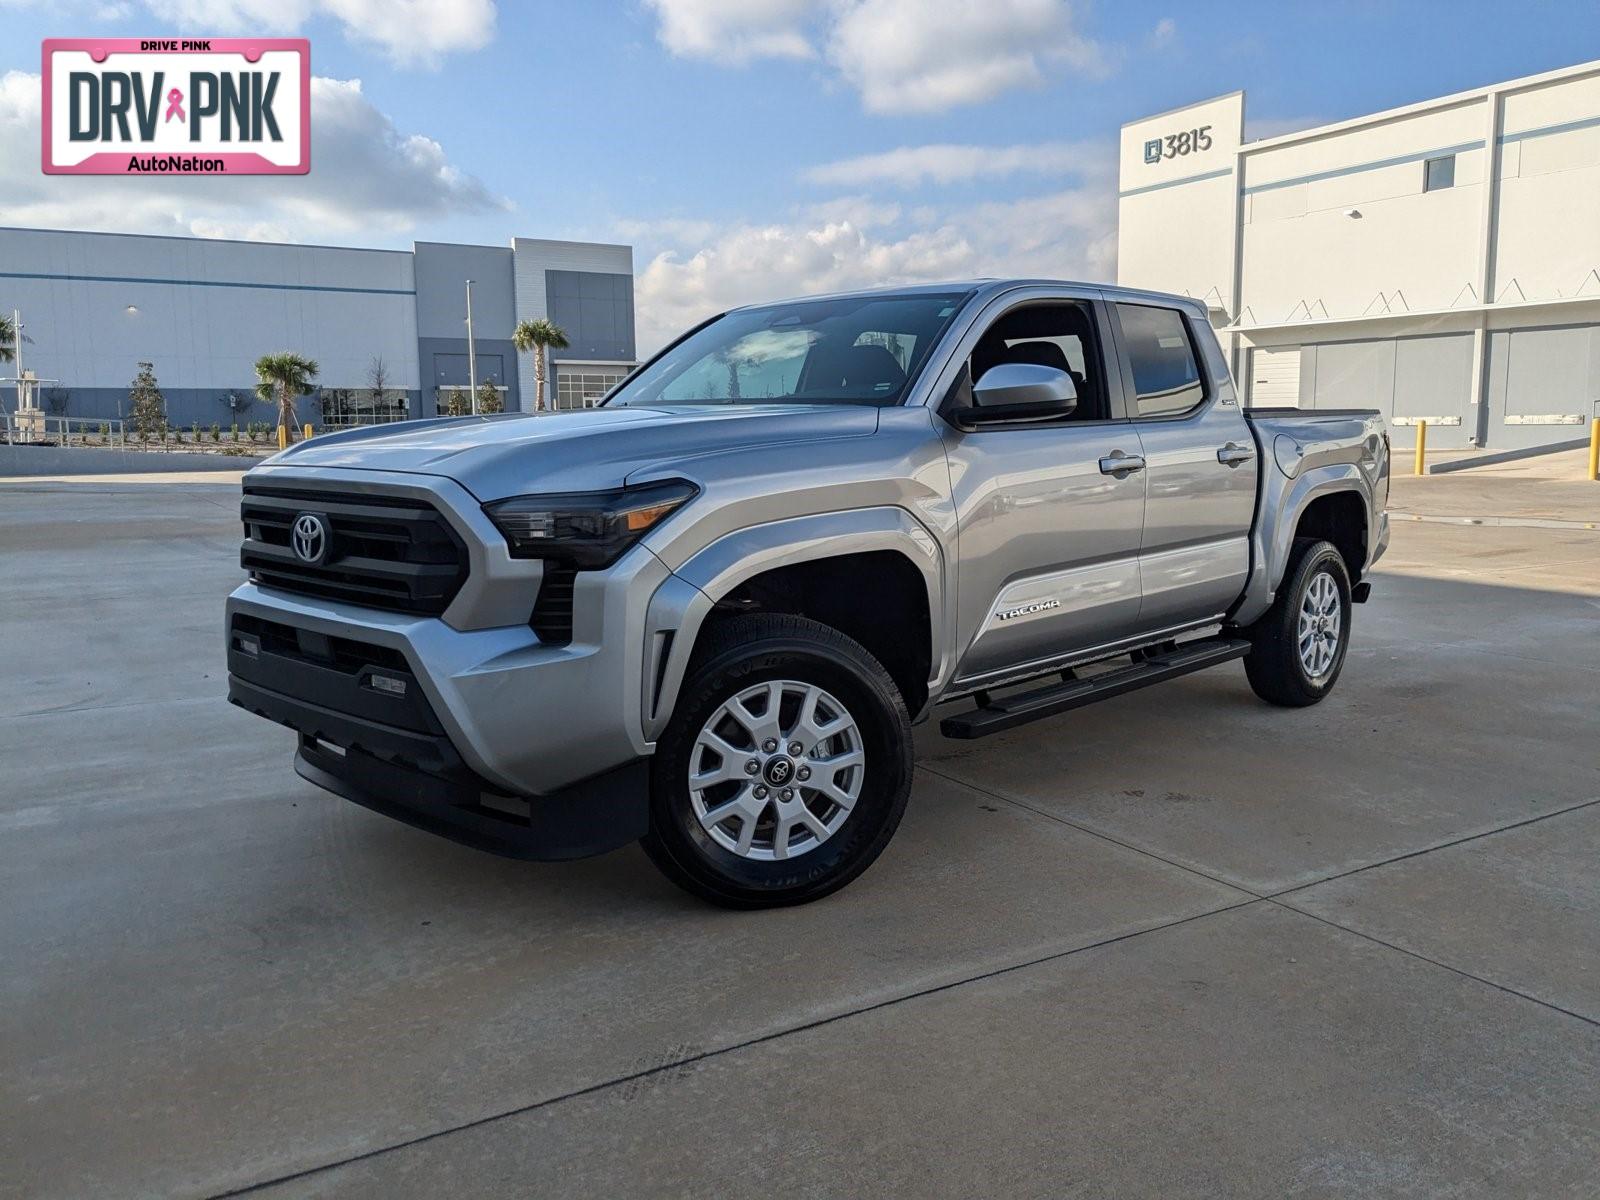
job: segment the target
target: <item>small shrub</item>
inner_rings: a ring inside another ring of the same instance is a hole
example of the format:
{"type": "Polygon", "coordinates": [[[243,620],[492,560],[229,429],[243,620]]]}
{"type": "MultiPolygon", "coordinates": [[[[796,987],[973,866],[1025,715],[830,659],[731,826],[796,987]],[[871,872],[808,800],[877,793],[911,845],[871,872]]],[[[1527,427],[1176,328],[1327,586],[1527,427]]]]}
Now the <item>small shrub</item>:
{"type": "Polygon", "coordinates": [[[217,443],[221,440],[220,433],[220,425],[213,423],[210,428],[210,434],[213,444],[217,443]]]}

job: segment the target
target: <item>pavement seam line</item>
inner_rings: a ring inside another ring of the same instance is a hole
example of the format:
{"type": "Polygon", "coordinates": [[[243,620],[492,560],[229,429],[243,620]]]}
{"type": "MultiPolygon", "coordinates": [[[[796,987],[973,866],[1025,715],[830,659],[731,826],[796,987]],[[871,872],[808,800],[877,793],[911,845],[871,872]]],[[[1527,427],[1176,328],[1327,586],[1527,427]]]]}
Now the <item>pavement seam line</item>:
{"type": "Polygon", "coordinates": [[[1580,1021],[1592,1026],[1600,1027],[1600,1020],[1535,996],[1521,990],[1389,941],[1374,934],[1345,925],[1326,916],[1297,907],[1277,897],[1263,897],[1266,902],[1285,911],[1303,916],[1367,941],[1386,949],[1449,972],[1458,976],[1580,1021]]]}
{"type": "Polygon", "coordinates": [[[1252,897],[1143,928],[926,987],[734,1043],[577,1088],[567,1092],[331,1161],[208,1195],[206,1200],[228,1200],[441,1139],[449,1136],[594,1095],[622,1085],[649,1078],[902,1004],[1033,968],[1262,903],[1264,898],[1252,897]]]}
{"type": "Polygon", "coordinates": [[[1272,900],[1354,875],[1519,828],[1541,821],[1579,811],[1600,804],[1600,797],[1595,797],[1555,810],[1402,853],[1390,858],[1350,868],[1311,881],[1272,891],[1259,892],[1240,883],[1173,860],[1145,847],[1130,843],[1014,797],[985,788],[934,769],[925,764],[918,764],[919,768],[966,789],[1060,823],[1076,830],[1259,899],[1272,900]]]}
{"type": "Polygon", "coordinates": [[[1600,805],[1600,797],[1594,797],[1559,809],[1417,849],[1385,860],[1356,867],[1310,882],[1263,894],[1262,898],[1276,901],[1290,895],[1359,874],[1522,828],[1540,822],[1600,805]]]}
{"type": "Polygon", "coordinates": [[[1220,883],[1273,904],[1281,909],[1314,919],[1388,949],[1587,1023],[1600,1027],[1600,1021],[1458,967],[1404,947],[1286,902],[1284,897],[1358,874],[1459,846],[1600,805],[1600,796],[1559,809],[1408,852],[1382,861],[1353,868],[1304,884],[1270,893],[1256,893],[1235,883],[1172,861],[1144,848],[1126,843],[1019,800],[966,782],[919,764],[930,773],[972,791],[1004,802],[1209,880],[1220,883]]]}
{"type": "Polygon", "coordinates": [[[980,795],[1003,802],[1049,820],[1054,821],[1092,837],[1149,858],[1208,881],[1219,884],[1257,899],[1265,899],[1266,895],[1232,881],[1211,874],[1187,864],[1175,861],[1147,848],[1133,844],[1101,831],[1080,824],[1058,814],[1039,808],[1028,802],[1006,794],[997,792],[951,775],[920,762],[917,767],[946,781],[980,795]]]}

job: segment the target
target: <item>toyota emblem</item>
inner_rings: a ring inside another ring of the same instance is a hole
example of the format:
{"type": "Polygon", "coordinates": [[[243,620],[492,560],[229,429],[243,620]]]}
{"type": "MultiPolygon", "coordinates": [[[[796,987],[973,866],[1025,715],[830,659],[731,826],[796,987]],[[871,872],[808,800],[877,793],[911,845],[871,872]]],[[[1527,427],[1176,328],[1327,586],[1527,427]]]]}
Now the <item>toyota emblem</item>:
{"type": "Polygon", "coordinates": [[[327,555],[330,539],[327,524],[323,517],[312,513],[301,513],[295,519],[292,528],[292,549],[297,558],[308,565],[319,565],[327,555]]]}

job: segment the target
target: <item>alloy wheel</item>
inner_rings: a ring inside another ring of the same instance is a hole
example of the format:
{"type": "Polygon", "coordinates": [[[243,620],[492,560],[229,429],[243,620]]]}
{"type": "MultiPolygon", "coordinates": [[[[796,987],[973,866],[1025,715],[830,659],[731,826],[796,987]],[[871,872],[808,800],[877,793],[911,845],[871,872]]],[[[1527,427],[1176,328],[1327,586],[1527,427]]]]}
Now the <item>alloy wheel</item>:
{"type": "Polygon", "coordinates": [[[742,690],[717,707],[702,727],[689,757],[688,788],[693,811],[703,830],[721,847],[743,858],[770,861],[790,859],[815,849],[839,831],[860,797],[865,771],[865,755],[860,727],[844,705],[819,686],[795,680],[770,680],[742,690]]]}
{"type": "Polygon", "coordinates": [[[1301,664],[1308,678],[1314,681],[1326,676],[1336,661],[1342,630],[1342,603],[1337,583],[1330,573],[1322,571],[1313,576],[1307,587],[1301,603],[1298,622],[1298,651],[1301,664]]]}

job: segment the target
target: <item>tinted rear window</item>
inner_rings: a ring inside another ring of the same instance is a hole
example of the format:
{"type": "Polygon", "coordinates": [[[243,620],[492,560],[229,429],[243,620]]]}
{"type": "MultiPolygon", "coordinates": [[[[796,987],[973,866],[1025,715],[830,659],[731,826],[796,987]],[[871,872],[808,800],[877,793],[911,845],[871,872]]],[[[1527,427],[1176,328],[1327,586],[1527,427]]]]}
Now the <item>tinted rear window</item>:
{"type": "Polygon", "coordinates": [[[1181,313],[1176,310],[1146,305],[1118,304],[1117,308],[1124,340],[1133,374],[1138,416],[1159,416],[1179,414],[1196,407],[1205,397],[1193,345],[1181,313]]]}

